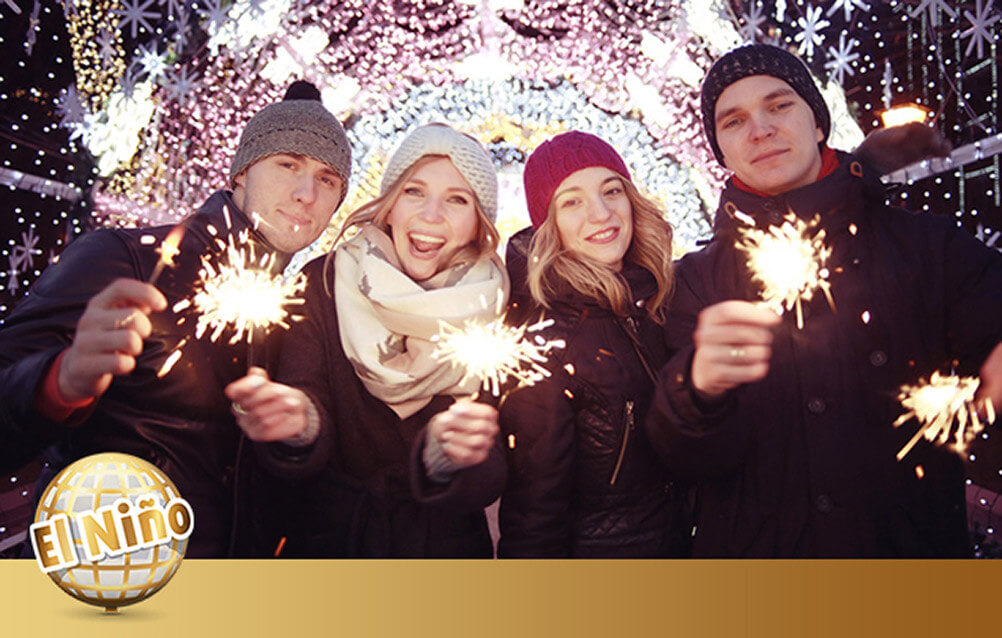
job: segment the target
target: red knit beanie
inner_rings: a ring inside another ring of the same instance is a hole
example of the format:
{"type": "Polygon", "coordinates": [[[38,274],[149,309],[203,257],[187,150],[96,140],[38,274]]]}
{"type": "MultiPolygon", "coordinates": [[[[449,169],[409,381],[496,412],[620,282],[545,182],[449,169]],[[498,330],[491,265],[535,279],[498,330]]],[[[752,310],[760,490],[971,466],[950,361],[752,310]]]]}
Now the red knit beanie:
{"type": "Polygon", "coordinates": [[[632,182],[629,172],[623,160],[613,147],[599,137],[579,131],[571,131],[556,136],[537,147],[526,161],[523,176],[523,180],[529,214],[533,227],[538,228],[546,220],[550,202],[556,189],[564,179],[581,169],[597,166],[606,167],[632,182]]]}

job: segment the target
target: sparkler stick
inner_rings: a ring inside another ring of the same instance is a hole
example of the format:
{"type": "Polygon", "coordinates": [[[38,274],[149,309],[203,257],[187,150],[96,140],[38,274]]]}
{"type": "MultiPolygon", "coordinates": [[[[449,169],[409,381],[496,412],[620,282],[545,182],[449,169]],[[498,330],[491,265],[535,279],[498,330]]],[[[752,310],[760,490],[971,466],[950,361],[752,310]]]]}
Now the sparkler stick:
{"type": "Polygon", "coordinates": [[[825,265],[832,251],[824,242],[826,232],[822,229],[815,232],[821,217],[817,215],[809,222],[802,221],[791,212],[784,217],[784,224],[764,230],[753,228],[741,228],[737,248],[747,255],[747,263],[753,279],[762,285],[762,298],[765,304],[780,314],[795,308],[798,330],[803,328],[802,302],[811,300],[817,290],[821,290],[833,310],[835,306],[830,290],[829,271],[825,265]]]}
{"type": "Polygon", "coordinates": [[[183,224],[178,224],[169,232],[167,236],[161,244],[156,250],[160,257],[147,283],[155,285],[165,267],[174,267],[174,258],[180,253],[179,246],[186,229],[183,224]]]}
{"type": "Polygon", "coordinates": [[[542,364],[547,361],[547,355],[553,348],[561,348],[566,344],[561,340],[546,340],[539,334],[529,339],[526,334],[537,332],[553,324],[552,320],[541,321],[531,325],[513,327],[506,324],[502,315],[490,321],[467,320],[461,328],[440,321],[440,332],[431,339],[437,344],[432,356],[461,367],[465,372],[461,383],[471,378],[480,379],[482,388],[490,391],[495,397],[499,396],[502,386],[512,377],[519,382],[519,387],[531,385],[552,374],[542,364]]]}
{"type": "MultiPolygon", "coordinates": [[[[905,411],[894,423],[894,427],[898,427],[913,417],[917,419],[921,426],[912,438],[897,454],[897,461],[901,460],[922,437],[941,445],[949,441],[951,430],[955,431],[953,449],[963,455],[968,443],[985,428],[979,419],[975,402],[975,394],[981,380],[973,377],[946,376],[934,371],[927,383],[923,378],[915,385],[903,385],[898,397],[905,411]]],[[[985,399],[986,423],[992,423],[995,419],[994,407],[990,399],[985,399]]]]}

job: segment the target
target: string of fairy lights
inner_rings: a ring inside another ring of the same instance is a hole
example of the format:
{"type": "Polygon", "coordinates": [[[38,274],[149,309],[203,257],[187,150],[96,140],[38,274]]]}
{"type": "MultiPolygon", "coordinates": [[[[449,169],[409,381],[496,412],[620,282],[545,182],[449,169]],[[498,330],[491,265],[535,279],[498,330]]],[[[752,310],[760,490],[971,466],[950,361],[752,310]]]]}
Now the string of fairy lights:
{"type": "MultiPolygon", "coordinates": [[[[0,0],[4,60],[0,74],[0,182],[9,208],[0,218],[0,324],[45,268],[81,231],[102,226],[145,226],[172,222],[194,211],[211,192],[223,186],[240,131],[254,112],[279,98],[290,81],[304,77],[320,87],[326,105],[345,122],[355,152],[352,180],[342,216],[375,192],[383,163],[401,134],[419,123],[447,120],[486,143],[499,170],[502,187],[499,224],[505,237],[526,223],[520,176],[525,157],[541,140],[572,127],[589,130],[611,141],[623,154],[639,185],[664,205],[682,251],[706,236],[725,171],[716,164],[700,132],[699,87],[704,72],[720,53],[744,41],[773,42],[800,53],[812,68],[834,113],[832,146],[851,149],[866,131],[877,126],[883,109],[908,102],[923,106],[956,146],[971,145],[998,133],[998,41],[1002,11],[995,0],[956,3],[945,0],[579,0],[95,0],[0,0]]],[[[979,155],[975,160],[900,185],[889,197],[912,208],[950,215],[988,245],[1002,248],[1002,223],[999,154],[979,155]]],[[[327,232],[308,254],[329,249],[334,233],[327,232]]]]}

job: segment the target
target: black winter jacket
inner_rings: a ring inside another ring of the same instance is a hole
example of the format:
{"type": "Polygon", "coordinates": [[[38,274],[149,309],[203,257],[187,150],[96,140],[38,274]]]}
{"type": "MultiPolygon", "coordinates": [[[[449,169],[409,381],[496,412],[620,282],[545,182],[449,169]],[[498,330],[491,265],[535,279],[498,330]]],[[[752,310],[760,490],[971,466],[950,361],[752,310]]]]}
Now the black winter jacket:
{"type": "MultiPolygon", "coordinates": [[[[500,557],[677,557],[686,555],[690,529],[685,489],[674,481],[654,455],[641,425],[650,404],[655,374],[668,358],[662,330],[642,308],[634,306],[628,317],[620,317],[577,292],[567,290],[545,314],[556,323],[541,333],[546,339],[563,339],[567,347],[551,351],[547,365],[552,377],[513,392],[502,405],[500,424],[508,445],[509,480],[500,504],[500,557]]],[[[526,229],[510,240],[506,262],[512,282],[515,321],[534,315],[526,284],[526,253],[532,230],[526,229]]],[[[648,299],[656,290],[653,275],[638,267],[624,266],[624,275],[636,299],[648,299]]]]}
{"type": "MultiPolygon", "coordinates": [[[[153,329],[132,373],[117,377],[89,411],[64,424],[49,421],[36,410],[35,392],[56,356],[71,344],[75,328],[89,299],[119,277],[148,281],[160,256],[155,251],[172,227],[97,230],[82,236],[67,247],[58,261],[46,270],[0,331],[0,422],[0,462],[5,469],[16,467],[50,445],[44,456],[50,467],[41,480],[47,480],[69,463],[90,454],[109,451],[129,453],[149,461],[168,475],[194,510],[195,525],[186,554],[190,557],[225,557],[231,541],[235,472],[240,435],[222,388],[246,373],[246,344],[224,345],[230,333],[224,333],[217,344],[204,339],[188,341],[175,368],[161,379],[156,373],[179,341],[192,333],[195,321],[191,316],[180,326],[172,305],[191,296],[201,265],[201,255],[219,253],[218,242],[209,231],[211,225],[224,238],[229,228],[222,209],[228,206],[233,233],[246,230],[261,250],[275,251],[260,234],[252,229],[227,192],[219,191],[185,221],[186,229],[174,267],[165,269],[156,284],[167,298],[168,310],[150,316],[153,329]],[[156,242],[141,244],[140,236],[153,236],[156,242]]],[[[289,255],[279,255],[279,267],[288,263],[289,255]]]]}
{"type": "Polygon", "coordinates": [[[918,428],[914,420],[897,429],[891,426],[902,410],[896,399],[898,388],[958,361],[958,372],[973,375],[1002,335],[1002,257],[944,218],[886,207],[881,183],[851,156],[840,153],[837,171],[817,182],[772,198],[757,197],[729,183],[722,196],[711,245],[680,260],[668,326],[670,344],[682,350],[666,365],[647,427],[652,441],[671,469],[700,483],[694,553],[698,556],[798,557],[963,556],[967,554],[963,462],[956,453],[922,442],[899,463],[894,456],[918,428]],[[688,379],[692,354],[691,335],[701,309],[727,299],[756,300],[744,260],[735,247],[739,222],[732,214],[737,210],[752,216],[761,227],[777,222],[789,210],[807,220],[820,213],[833,254],[830,261],[832,292],[837,311],[832,312],[822,294],[805,306],[805,327],[798,331],[793,312],[787,313],[775,336],[767,378],[732,390],[725,401],[711,408],[695,404],[688,379]]]}
{"type": "Polygon", "coordinates": [[[303,269],[308,278],[302,321],[295,322],[283,338],[277,380],[305,391],[322,417],[319,440],[305,451],[278,444],[256,446],[263,463],[282,485],[282,501],[269,508],[277,518],[270,527],[276,539],[286,537],[284,557],[487,558],[494,556],[484,509],[500,495],[506,477],[501,449],[496,446],[484,463],[458,471],[447,484],[438,485],[428,482],[422,460],[426,422],[453,403],[452,397],[438,396],[418,412],[403,420],[386,404],[369,393],[357,375],[341,345],[336,305],[324,286],[324,269],[328,267],[327,280],[334,285],[333,261],[320,256],[303,269]]]}

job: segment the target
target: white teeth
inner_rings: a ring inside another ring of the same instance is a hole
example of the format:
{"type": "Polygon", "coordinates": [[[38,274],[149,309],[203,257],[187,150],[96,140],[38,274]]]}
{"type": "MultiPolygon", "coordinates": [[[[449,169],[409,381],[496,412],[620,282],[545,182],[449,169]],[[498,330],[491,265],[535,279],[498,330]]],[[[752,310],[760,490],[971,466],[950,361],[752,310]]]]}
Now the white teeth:
{"type": "Polygon", "coordinates": [[[410,238],[415,241],[440,245],[444,244],[446,240],[444,238],[426,235],[418,233],[411,233],[410,238]]]}
{"type": "Polygon", "coordinates": [[[592,240],[597,240],[599,241],[604,240],[612,236],[616,231],[616,229],[609,229],[593,235],[591,237],[592,240]]]}

